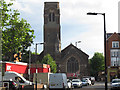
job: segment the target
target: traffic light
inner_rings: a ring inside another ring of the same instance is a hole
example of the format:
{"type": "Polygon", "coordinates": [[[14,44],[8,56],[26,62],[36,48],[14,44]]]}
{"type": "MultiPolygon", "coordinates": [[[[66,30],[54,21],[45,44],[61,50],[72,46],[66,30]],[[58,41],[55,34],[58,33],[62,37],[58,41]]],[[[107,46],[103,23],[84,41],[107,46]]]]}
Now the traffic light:
{"type": "Polygon", "coordinates": [[[21,61],[22,53],[20,52],[16,55],[18,55],[18,60],[21,61]]]}
{"type": "Polygon", "coordinates": [[[20,52],[15,54],[14,55],[14,62],[18,62],[22,60],[21,59],[22,53],[20,52]]]}

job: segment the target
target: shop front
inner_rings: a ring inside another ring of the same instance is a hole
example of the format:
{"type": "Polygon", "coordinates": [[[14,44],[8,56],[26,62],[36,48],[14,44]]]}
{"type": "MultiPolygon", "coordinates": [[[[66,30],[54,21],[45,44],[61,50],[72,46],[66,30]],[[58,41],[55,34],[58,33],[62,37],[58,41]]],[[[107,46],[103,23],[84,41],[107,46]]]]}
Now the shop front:
{"type": "Polygon", "coordinates": [[[109,83],[110,81],[111,83],[112,79],[118,78],[119,74],[119,72],[118,74],[119,68],[117,67],[111,67],[109,69],[108,67],[107,77],[109,83]]]}

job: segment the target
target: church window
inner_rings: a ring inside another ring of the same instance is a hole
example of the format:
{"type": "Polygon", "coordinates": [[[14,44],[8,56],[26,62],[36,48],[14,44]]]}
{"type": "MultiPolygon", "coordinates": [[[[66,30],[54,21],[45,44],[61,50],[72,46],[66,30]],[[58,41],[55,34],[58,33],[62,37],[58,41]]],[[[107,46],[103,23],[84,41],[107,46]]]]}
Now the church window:
{"type": "Polygon", "coordinates": [[[51,23],[51,12],[49,15],[49,20],[51,23]]]}
{"type": "Polygon", "coordinates": [[[50,22],[54,22],[55,20],[55,15],[52,11],[49,15],[49,20],[50,22]]]}
{"type": "Polygon", "coordinates": [[[52,16],[53,22],[55,21],[55,16],[54,12],[52,16]]]}
{"type": "Polygon", "coordinates": [[[70,73],[76,73],[79,69],[79,65],[77,60],[73,57],[72,57],[68,60],[67,65],[67,72],[70,73]]]}

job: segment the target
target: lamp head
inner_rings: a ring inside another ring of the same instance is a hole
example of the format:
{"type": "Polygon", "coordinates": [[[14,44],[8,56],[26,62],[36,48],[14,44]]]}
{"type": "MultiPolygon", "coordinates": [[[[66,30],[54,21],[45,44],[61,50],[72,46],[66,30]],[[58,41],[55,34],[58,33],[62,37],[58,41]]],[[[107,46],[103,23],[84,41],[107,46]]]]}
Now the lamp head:
{"type": "Polygon", "coordinates": [[[97,15],[99,13],[94,13],[88,12],[87,15],[97,15]]]}

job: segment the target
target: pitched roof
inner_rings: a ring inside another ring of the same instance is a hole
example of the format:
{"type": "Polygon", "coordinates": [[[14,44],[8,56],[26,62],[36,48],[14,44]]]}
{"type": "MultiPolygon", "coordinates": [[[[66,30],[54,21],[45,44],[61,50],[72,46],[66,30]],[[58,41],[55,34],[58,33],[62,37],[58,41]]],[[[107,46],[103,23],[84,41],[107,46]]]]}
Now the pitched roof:
{"type": "Polygon", "coordinates": [[[113,32],[115,33],[107,33],[106,40],[107,40],[113,36],[115,34],[117,34],[120,38],[120,33],[119,33],[113,32]]]}
{"type": "Polygon", "coordinates": [[[74,48],[79,52],[81,52],[85,55],[89,57],[89,55],[84,52],[83,51],[79,49],[71,43],[70,45],[69,45],[60,52],[62,53],[60,54],[65,55],[65,52],[72,47],[74,48]]]}

